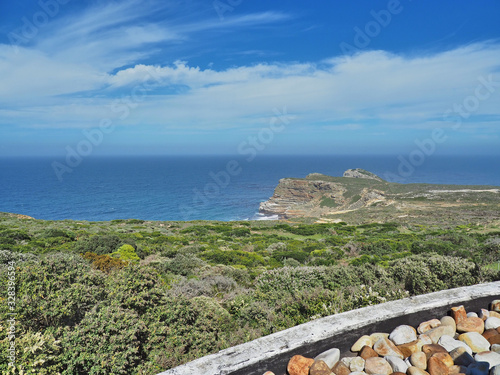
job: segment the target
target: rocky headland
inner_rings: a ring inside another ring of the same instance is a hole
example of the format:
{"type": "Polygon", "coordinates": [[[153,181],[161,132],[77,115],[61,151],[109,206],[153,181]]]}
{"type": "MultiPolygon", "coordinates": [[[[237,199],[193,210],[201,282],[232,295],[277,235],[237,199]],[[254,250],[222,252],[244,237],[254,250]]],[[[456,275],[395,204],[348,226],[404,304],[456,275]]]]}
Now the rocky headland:
{"type": "Polygon", "coordinates": [[[271,198],[260,204],[259,212],[264,215],[274,215],[281,219],[302,218],[307,217],[327,221],[364,221],[362,218],[369,218],[365,221],[383,221],[408,218],[421,218],[431,213],[441,220],[448,218],[462,218],[469,222],[477,219],[500,220],[500,188],[492,186],[472,186],[421,184],[409,184],[391,183],[370,172],[360,169],[349,169],[340,177],[332,177],[317,173],[310,174],[305,178],[281,178],[271,198]]]}

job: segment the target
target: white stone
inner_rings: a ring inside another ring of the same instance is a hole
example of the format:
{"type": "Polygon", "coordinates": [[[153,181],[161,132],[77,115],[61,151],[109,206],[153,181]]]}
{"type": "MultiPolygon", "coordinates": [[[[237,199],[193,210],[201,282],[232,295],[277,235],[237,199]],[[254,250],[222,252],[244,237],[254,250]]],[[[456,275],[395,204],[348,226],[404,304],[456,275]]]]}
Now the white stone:
{"type": "MultiPolygon", "coordinates": [[[[351,372],[350,375],[368,375],[363,371],[354,371],[356,372],[351,372]]],[[[333,371],[332,374],[334,374],[333,371]]]]}
{"type": "Polygon", "coordinates": [[[391,366],[393,370],[393,372],[397,372],[406,373],[409,367],[401,358],[394,356],[385,356],[384,358],[391,366]]]}
{"type": "Polygon", "coordinates": [[[439,339],[438,344],[445,348],[448,352],[450,352],[458,347],[464,347],[471,356],[473,354],[472,350],[468,345],[461,341],[457,340],[456,340],[450,336],[446,335],[444,335],[439,339]]]}
{"type": "Polygon", "coordinates": [[[373,343],[370,337],[371,336],[365,335],[361,337],[352,345],[351,350],[353,352],[359,352],[365,346],[373,347],[373,343]]]}
{"type": "Polygon", "coordinates": [[[350,364],[349,369],[350,367],[351,372],[361,372],[364,370],[365,366],[365,361],[363,358],[359,357],[355,357],[351,360],[350,364]]]}
{"type": "Polygon", "coordinates": [[[328,366],[328,367],[333,368],[336,363],[340,360],[340,350],[336,348],[332,348],[320,354],[314,358],[315,361],[320,360],[324,361],[328,366]]]}
{"type": "Polygon", "coordinates": [[[490,368],[500,365],[500,354],[490,351],[488,352],[482,352],[475,355],[474,359],[478,362],[488,362],[490,366],[490,368]]]}
{"type": "Polygon", "coordinates": [[[344,364],[345,366],[349,368],[351,362],[354,357],[345,357],[341,359],[340,362],[344,364]]]}
{"type": "Polygon", "coordinates": [[[401,325],[397,327],[390,333],[389,338],[396,345],[401,345],[417,340],[416,329],[408,325],[401,325]]]}
{"type": "Polygon", "coordinates": [[[494,317],[490,317],[486,319],[485,324],[485,330],[490,329],[498,329],[496,328],[500,327],[500,318],[494,317]]]}
{"type": "Polygon", "coordinates": [[[469,312],[468,314],[467,312],[467,317],[478,317],[478,314],[474,312],[469,312]]]}
{"type": "Polygon", "coordinates": [[[491,351],[495,352],[500,354],[500,344],[493,344],[491,347],[491,351]]]}
{"type": "Polygon", "coordinates": [[[468,332],[460,335],[458,338],[461,341],[465,342],[471,348],[474,353],[477,353],[490,350],[490,343],[480,334],[476,332],[468,332]]]}

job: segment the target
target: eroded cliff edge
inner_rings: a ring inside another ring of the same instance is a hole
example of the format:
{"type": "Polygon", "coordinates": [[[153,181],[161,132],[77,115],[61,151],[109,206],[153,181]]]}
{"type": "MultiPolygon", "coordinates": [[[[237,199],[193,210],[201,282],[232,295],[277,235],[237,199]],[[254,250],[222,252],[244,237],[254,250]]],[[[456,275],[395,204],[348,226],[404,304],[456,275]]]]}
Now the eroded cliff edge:
{"type": "Polygon", "coordinates": [[[269,200],[260,204],[259,212],[264,215],[277,215],[281,220],[300,217],[331,218],[358,215],[380,221],[385,221],[395,217],[417,217],[435,215],[444,220],[447,216],[452,223],[458,214],[462,219],[470,221],[475,218],[495,220],[500,219],[500,188],[492,186],[470,186],[423,184],[409,184],[389,183],[373,173],[360,169],[350,169],[344,173],[343,177],[332,177],[317,173],[310,174],[305,178],[282,178],[269,200]]]}

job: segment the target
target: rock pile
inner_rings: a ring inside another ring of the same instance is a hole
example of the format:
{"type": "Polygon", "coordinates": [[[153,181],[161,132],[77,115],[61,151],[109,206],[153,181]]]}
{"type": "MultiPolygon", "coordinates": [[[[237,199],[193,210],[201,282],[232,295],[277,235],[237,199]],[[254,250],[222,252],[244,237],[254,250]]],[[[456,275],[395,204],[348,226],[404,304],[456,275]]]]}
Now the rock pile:
{"type": "MultiPolygon", "coordinates": [[[[500,375],[500,300],[494,300],[489,310],[483,308],[479,313],[471,312],[467,313],[463,306],[452,307],[449,316],[422,322],[416,327],[402,324],[389,333],[373,333],[360,337],[352,346],[350,350],[358,355],[342,357],[339,349],[333,348],[316,356],[314,359],[296,355],[291,358],[287,367],[287,375],[487,375],[500,375]]],[[[276,375],[269,371],[263,375],[276,375]]]]}

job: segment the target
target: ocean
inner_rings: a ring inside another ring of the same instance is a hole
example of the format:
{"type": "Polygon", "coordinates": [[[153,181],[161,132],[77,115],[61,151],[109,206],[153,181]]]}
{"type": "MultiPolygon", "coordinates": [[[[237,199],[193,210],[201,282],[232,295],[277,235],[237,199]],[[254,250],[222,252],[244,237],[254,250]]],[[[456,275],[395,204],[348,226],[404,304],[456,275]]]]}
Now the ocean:
{"type": "Polygon", "coordinates": [[[168,220],[219,220],[223,221],[257,219],[267,219],[258,214],[259,203],[268,199],[281,178],[288,177],[304,177],[310,173],[316,172],[340,177],[347,168],[361,168],[401,183],[435,183],[465,185],[489,185],[500,186],[500,174],[498,156],[433,156],[413,162],[393,156],[269,156],[257,155],[252,161],[242,156],[196,156],[112,157],[88,158],[68,166],[64,160],[45,158],[0,158],[0,211],[22,214],[45,220],[62,220],[66,219],[96,221],[119,219],[168,220]]]}

